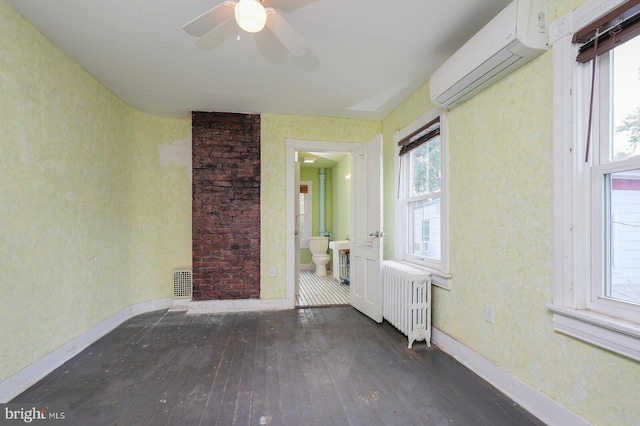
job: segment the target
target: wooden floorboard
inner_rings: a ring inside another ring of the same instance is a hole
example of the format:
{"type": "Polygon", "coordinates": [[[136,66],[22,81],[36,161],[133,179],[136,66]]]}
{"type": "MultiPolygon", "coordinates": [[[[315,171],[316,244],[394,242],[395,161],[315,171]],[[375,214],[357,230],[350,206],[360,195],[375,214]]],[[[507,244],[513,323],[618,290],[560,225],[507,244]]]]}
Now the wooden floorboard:
{"type": "Polygon", "coordinates": [[[138,316],[124,323],[12,401],[69,405],[68,425],[327,425],[331,426],[412,425],[542,425],[539,421],[460,364],[433,346],[417,342],[411,350],[407,349],[405,336],[387,323],[377,324],[350,307],[328,307],[265,312],[187,315],[183,312],[158,311],[138,316]]]}

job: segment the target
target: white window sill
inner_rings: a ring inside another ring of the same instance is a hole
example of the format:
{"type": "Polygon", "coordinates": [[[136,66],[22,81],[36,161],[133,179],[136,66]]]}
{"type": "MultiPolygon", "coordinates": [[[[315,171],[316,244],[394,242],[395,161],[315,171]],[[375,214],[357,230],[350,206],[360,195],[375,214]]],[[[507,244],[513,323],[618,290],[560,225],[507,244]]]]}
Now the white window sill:
{"type": "Polygon", "coordinates": [[[553,312],[553,324],[556,331],[603,348],[635,360],[640,361],[640,325],[591,311],[567,308],[549,303],[548,309],[553,312]]]}
{"type": "Polygon", "coordinates": [[[432,284],[443,289],[450,290],[452,277],[452,274],[434,270],[427,269],[432,275],[432,284]]]}
{"type": "Polygon", "coordinates": [[[424,265],[419,264],[401,260],[397,262],[403,263],[428,272],[432,275],[431,280],[433,285],[450,291],[452,277],[452,273],[445,273],[441,271],[430,268],[424,265]]]}

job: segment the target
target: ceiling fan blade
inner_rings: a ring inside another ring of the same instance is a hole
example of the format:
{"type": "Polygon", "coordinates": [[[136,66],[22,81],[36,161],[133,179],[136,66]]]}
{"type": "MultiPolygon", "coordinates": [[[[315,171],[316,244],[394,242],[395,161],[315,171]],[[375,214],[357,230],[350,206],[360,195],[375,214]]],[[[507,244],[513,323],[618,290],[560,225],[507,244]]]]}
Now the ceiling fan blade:
{"type": "Polygon", "coordinates": [[[303,55],[308,49],[308,47],[302,38],[289,24],[276,10],[270,7],[266,7],[267,17],[266,25],[293,56],[298,57],[303,55]]]}
{"type": "Polygon", "coordinates": [[[232,17],[234,13],[233,8],[237,2],[234,1],[226,1],[204,13],[183,26],[183,30],[190,35],[197,37],[201,37],[217,27],[232,17]]]}
{"type": "Polygon", "coordinates": [[[195,44],[201,49],[206,50],[212,50],[238,33],[239,28],[235,22],[235,19],[230,18],[219,25],[197,40],[195,44]]]}
{"type": "Polygon", "coordinates": [[[262,0],[265,7],[269,6],[273,3],[275,3],[273,7],[277,6],[278,10],[289,12],[301,8],[319,0],[262,0]]]}

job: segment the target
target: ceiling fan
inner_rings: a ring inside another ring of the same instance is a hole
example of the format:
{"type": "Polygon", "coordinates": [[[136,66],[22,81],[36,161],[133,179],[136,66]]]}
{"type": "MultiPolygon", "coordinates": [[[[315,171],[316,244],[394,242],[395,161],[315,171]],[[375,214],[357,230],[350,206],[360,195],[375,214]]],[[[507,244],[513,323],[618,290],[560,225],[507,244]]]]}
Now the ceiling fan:
{"type": "Polygon", "coordinates": [[[209,10],[183,26],[183,30],[190,35],[197,37],[208,37],[234,18],[239,27],[245,31],[252,33],[260,32],[266,26],[294,57],[300,57],[309,49],[303,39],[284,18],[273,7],[264,7],[261,0],[240,0],[236,1],[228,0],[209,10]]]}

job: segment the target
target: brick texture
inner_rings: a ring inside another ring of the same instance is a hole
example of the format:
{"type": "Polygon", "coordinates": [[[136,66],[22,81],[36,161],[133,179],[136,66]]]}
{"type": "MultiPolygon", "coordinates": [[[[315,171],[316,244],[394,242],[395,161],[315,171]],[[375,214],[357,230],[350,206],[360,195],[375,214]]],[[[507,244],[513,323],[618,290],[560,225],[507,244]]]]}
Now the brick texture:
{"type": "Polygon", "coordinates": [[[260,115],[247,114],[192,112],[193,196],[192,230],[193,248],[193,300],[256,299],[260,294],[260,115]]]}

